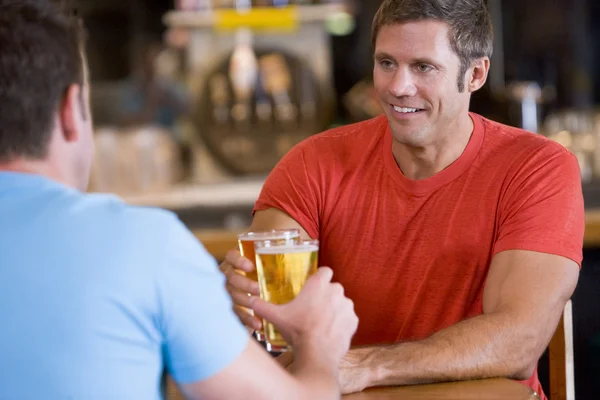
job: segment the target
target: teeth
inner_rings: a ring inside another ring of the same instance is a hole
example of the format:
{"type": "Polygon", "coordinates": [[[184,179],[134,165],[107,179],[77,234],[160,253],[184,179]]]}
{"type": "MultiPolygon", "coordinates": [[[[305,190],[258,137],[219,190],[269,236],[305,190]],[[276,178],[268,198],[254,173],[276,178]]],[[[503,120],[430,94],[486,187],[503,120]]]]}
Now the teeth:
{"type": "Polygon", "coordinates": [[[393,107],[396,112],[403,113],[413,113],[418,111],[418,109],[414,108],[408,108],[393,106],[393,107]]]}

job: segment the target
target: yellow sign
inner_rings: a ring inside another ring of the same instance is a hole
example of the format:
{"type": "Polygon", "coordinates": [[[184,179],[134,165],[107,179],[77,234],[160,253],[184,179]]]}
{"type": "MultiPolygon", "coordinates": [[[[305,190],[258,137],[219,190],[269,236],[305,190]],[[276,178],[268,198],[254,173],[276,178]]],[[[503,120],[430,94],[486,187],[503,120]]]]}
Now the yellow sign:
{"type": "Polygon", "coordinates": [[[240,11],[233,9],[220,9],[215,12],[215,21],[214,28],[218,31],[229,31],[244,27],[255,30],[284,31],[295,31],[298,25],[298,9],[294,6],[289,6],[280,8],[264,7],[255,7],[247,11],[240,11]]]}

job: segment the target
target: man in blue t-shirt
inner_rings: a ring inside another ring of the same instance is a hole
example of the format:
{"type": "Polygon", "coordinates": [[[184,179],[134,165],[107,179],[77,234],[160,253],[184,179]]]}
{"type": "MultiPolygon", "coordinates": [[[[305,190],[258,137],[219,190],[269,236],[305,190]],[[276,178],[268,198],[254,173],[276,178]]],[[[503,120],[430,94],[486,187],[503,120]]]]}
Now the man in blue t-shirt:
{"type": "Polygon", "coordinates": [[[358,323],[351,301],[344,297],[341,286],[331,283],[331,270],[323,267],[310,279],[296,300],[279,307],[253,297],[251,306],[276,325],[294,347],[294,372],[287,372],[253,341],[234,315],[224,287],[225,280],[212,258],[173,214],[163,210],[132,207],[109,195],[85,195],[93,152],[92,125],[88,102],[88,83],[79,21],[54,0],[0,0],[0,223],[0,360],[0,399],[83,399],[139,400],[161,399],[164,372],[170,373],[188,399],[339,399],[337,369],[358,323]]]}

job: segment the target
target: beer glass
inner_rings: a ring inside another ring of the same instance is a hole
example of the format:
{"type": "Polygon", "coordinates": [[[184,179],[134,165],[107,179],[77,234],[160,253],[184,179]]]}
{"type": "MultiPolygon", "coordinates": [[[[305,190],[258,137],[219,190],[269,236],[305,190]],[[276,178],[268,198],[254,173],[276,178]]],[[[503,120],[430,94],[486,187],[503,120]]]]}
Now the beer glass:
{"type": "MultiPolygon", "coordinates": [[[[279,230],[275,230],[251,232],[245,233],[238,235],[238,244],[239,250],[242,256],[248,259],[255,264],[255,271],[248,273],[244,273],[247,277],[255,281],[258,281],[257,275],[255,249],[254,248],[254,242],[258,240],[270,240],[276,243],[279,242],[284,242],[292,240],[299,240],[300,234],[299,229],[281,229],[279,230]]],[[[260,331],[255,331],[254,335],[258,341],[264,342],[265,340],[264,334],[260,331]]],[[[252,310],[247,310],[251,313],[252,313],[252,310]]]]}
{"type": "MultiPolygon", "coordinates": [[[[315,240],[304,241],[294,240],[280,241],[264,240],[255,242],[256,263],[261,297],[266,301],[276,304],[286,304],[295,298],[301,290],[309,276],[316,272],[318,264],[319,241],[315,240]]],[[[288,350],[289,346],[273,324],[263,319],[266,349],[273,352],[283,352],[288,350]]]]}

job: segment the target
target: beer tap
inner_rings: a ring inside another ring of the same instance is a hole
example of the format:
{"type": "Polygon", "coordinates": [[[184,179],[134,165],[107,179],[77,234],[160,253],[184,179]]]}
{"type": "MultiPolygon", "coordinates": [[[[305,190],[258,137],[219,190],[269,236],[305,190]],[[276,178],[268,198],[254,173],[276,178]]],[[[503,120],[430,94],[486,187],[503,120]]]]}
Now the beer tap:
{"type": "Polygon", "coordinates": [[[218,73],[210,79],[209,86],[210,84],[210,96],[213,107],[213,117],[218,125],[223,125],[227,123],[229,118],[229,101],[230,103],[228,88],[228,84],[226,76],[222,73],[218,73]]]}
{"type": "Polygon", "coordinates": [[[274,101],[275,105],[275,115],[278,120],[286,124],[294,123],[297,116],[297,111],[296,107],[292,102],[289,94],[291,89],[292,83],[290,72],[286,64],[285,60],[281,54],[270,54],[262,57],[259,61],[260,69],[260,73],[265,86],[266,91],[270,94],[274,101]]]}
{"type": "Polygon", "coordinates": [[[237,31],[236,39],[237,43],[232,55],[229,68],[229,76],[232,83],[235,99],[235,103],[232,109],[232,116],[236,123],[246,124],[250,122],[251,115],[250,110],[250,103],[256,84],[258,72],[258,66],[256,56],[252,48],[252,32],[248,29],[241,29],[237,31]]]}

